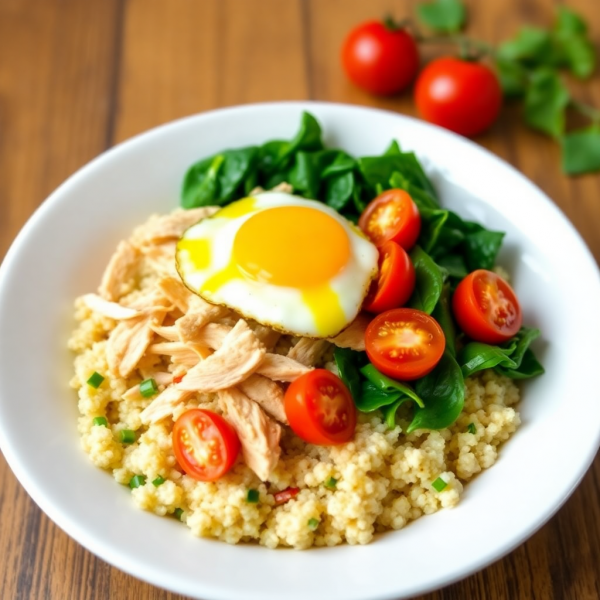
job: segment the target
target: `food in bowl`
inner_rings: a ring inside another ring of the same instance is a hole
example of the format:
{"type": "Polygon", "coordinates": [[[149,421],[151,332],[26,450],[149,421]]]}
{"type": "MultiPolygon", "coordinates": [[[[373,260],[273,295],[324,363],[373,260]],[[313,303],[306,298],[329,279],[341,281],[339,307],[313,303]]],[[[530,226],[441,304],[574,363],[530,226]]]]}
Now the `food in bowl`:
{"type": "Polygon", "coordinates": [[[76,300],[77,327],[69,343],[76,355],[72,386],[78,390],[82,444],[92,461],[129,487],[136,505],[161,515],[173,515],[186,523],[196,535],[215,537],[229,542],[256,541],[269,547],[368,543],[376,532],[402,528],[411,520],[458,503],[464,483],[496,461],[499,447],[519,426],[517,381],[544,372],[529,346],[540,332],[523,327],[518,300],[495,261],[503,236],[440,207],[435,190],[415,157],[393,143],[383,156],[356,159],[340,151],[323,148],[318,123],[306,112],[295,139],[224,152],[191,166],[184,180],[181,211],[151,217],[119,245],[104,274],[97,294],[88,294],[76,300]]]}

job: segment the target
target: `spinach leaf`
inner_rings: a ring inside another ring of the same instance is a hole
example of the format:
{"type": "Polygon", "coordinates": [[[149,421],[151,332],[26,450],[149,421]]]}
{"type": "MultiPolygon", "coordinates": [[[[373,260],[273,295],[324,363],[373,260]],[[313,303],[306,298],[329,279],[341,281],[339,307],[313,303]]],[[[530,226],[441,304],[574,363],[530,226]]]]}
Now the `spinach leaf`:
{"type": "Polygon", "coordinates": [[[447,210],[439,209],[433,209],[426,207],[421,207],[419,211],[421,218],[421,229],[418,241],[421,247],[427,252],[431,252],[435,246],[447,220],[449,214],[447,210]]]}
{"type": "Polygon", "coordinates": [[[360,399],[362,393],[361,388],[361,384],[360,369],[368,360],[365,352],[359,352],[344,348],[336,347],[334,351],[334,358],[338,371],[339,376],[342,381],[348,388],[355,402],[360,399]]]}
{"type": "Polygon", "coordinates": [[[415,408],[415,414],[407,430],[408,434],[417,429],[442,429],[449,426],[456,421],[462,410],[464,405],[465,389],[463,376],[459,365],[449,352],[445,352],[440,362],[429,374],[415,382],[415,391],[425,404],[425,408],[415,408]]]}
{"type": "Polygon", "coordinates": [[[294,190],[309,198],[314,199],[318,199],[323,169],[333,161],[338,152],[329,150],[312,152],[300,151],[296,153],[294,164],[289,173],[289,183],[293,186],[294,190]]]}
{"type": "Polygon", "coordinates": [[[534,340],[538,338],[541,330],[533,328],[521,327],[518,333],[510,340],[502,346],[507,349],[514,348],[510,355],[512,359],[516,364],[517,367],[519,367],[526,351],[534,340]]]}
{"type": "Polygon", "coordinates": [[[428,254],[422,250],[419,246],[415,246],[409,255],[415,269],[416,277],[416,282],[414,291],[407,305],[411,307],[423,311],[430,315],[437,303],[441,295],[443,286],[443,278],[441,270],[428,254]]]}
{"type": "Polygon", "coordinates": [[[219,185],[219,204],[230,201],[236,198],[236,193],[240,191],[244,181],[248,176],[250,172],[254,171],[258,154],[258,149],[253,146],[234,150],[230,150],[223,152],[224,160],[218,175],[219,185]]]}
{"type": "Polygon", "coordinates": [[[362,412],[371,412],[380,408],[396,402],[403,397],[408,398],[400,391],[387,391],[379,388],[369,380],[363,380],[361,386],[361,393],[355,401],[356,407],[362,412]]]}
{"type": "Polygon", "coordinates": [[[328,178],[325,185],[325,203],[339,212],[345,208],[351,199],[353,194],[355,181],[354,173],[350,171],[336,174],[328,178]]]}
{"type": "Polygon", "coordinates": [[[332,176],[344,174],[354,170],[356,166],[356,160],[346,153],[345,152],[336,150],[334,160],[323,170],[322,175],[324,179],[332,176]]]}
{"type": "Polygon", "coordinates": [[[383,417],[386,424],[389,429],[393,429],[396,425],[396,414],[397,410],[400,406],[409,399],[406,397],[401,397],[401,398],[390,404],[386,406],[382,406],[380,409],[383,417]]]}
{"type": "Polygon", "coordinates": [[[224,153],[216,155],[203,160],[191,166],[188,170],[184,178],[181,195],[182,197],[182,206],[187,209],[214,204],[218,197],[218,175],[225,159],[224,153]]]}
{"type": "Polygon", "coordinates": [[[395,155],[401,155],[401,149],[397,140],[392,140],[389,147],[388,147],[384,153],[384,156],[395,155]]]}
{"type": "Polygon", "coordinates": [[[378,390],[391,393],[400,392],[412,400],[416,402],[417,405],[423,407],[423,402],[410,386],[390,378],[379,371],[370,363],[359,370],[378,390]]]}
{"type": "Polygon", "coordinates": [[[478,342],[469,342],[461,351],[458,357],[458,361],[461,366],[463,377],[466,378],[482,370],[496,367],[500,365],[508,368],[512,368],[516,367],[516,362],[509,357],[512,352],[510,348],[504,349],[500,347],[478,342]]]}
{"type": "Polygon", "coordinates": [[[468,271],[463,256],[456,254],[445,254],[437,259],[436,261],[439,266],[444,269],[451,278],[462,279],[468,275],[468,271]]]}
{"type": "Polygon", "coordinates": [[[428,191],[422,189],[413,183],[403,174],[397,171],[392,174],[390,178],[389,183],[392,188],[397,188],[402,189],[408,192],[420,211],[424,209],[430,209],[432,210],[439,209],[439,205],[435,197],[431,195],[428,191]]]}
{"type": "Polygon", "coordinates": [[[481,269],[491,270],[494,266],[497,254],[501,246],[505,233],[482,229],[481,231],[467,234],[464,240],[464,253],[467,266],[470,271],[481,269]]]}
{"type": "Polygon", "coordinates": [[[534,377],[543,374],[545,371],[544,367],[538,361],[531,349],[526,349],[520,364],[516,369],[507,369],[500,367],[496,368],[497,372],[510,378],[520,380],[534,377]]]}
{"type": "Polygon", "coordinates": [[[456,347],[455,345],[456,331],[452,314],[449,303],[450,289],[449,284],[445,284],[443,288],[441,296],[432,313],[432,315],[440,325],[444,333],[446,342],[446,351],[450,353],[453,357],[456,355],[456,347]]]}

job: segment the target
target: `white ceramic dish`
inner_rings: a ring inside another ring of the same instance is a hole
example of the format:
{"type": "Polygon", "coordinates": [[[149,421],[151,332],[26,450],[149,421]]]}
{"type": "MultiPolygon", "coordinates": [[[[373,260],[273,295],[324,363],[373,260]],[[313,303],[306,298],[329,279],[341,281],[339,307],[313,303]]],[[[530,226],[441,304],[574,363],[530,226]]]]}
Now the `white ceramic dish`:
{"type": "Polygon", "coordinates": [[[600,283],[595,262],[575,230],[543,193],[508,165],[471,142],[418,121],[390,113],[349,106],[315,103],[289,103],[246,106],[203,114],[160,127],[112,149],[76,173],[45,202],[19,234],[0,269],[0,446],[13,471],[38,505],[72,537],[109,563],[153,584],[203,600],[373,600],[406,597],[454,582],[494,561],[526,539],[556,511],[578,484],[599,446],[600,428],[596,341],[600,338],[600,283]],[[150,213],[176,207],[181,179],[186,167],[199,158],[225,148],[292,136],[303,108],[311,111],[321,121],[327,142],[357,154],[380,153],[393,137],[423,158],[447,206],[508,234],[500,262],[508,267],[524,308],[525,323],[542,328],[543,336],[536,349],[548,373],[524,386],[521,413],[524,425],[502,450],[498,463],[469,484],[458,507],[419,519],[402,531],[385,534],[366,547],[340,547],[305,551],[275,550],[194,538],[184,525],[135,509],[127,490],[90,463],[78,445],[76,395],[66,386],[71,374],[71,357],[64,347],[70,330],[72,299],[95,288],[115,244],[150,213]]]}

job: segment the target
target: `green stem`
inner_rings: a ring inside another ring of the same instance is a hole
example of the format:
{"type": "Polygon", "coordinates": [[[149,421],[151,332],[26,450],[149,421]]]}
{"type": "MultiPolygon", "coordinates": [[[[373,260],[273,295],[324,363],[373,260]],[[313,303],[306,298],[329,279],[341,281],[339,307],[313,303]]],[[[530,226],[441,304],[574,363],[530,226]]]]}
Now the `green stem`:
{"type": "Polygon", "coordinates": [[[594,107],[582,102],[572,99],[570,102],[571,107],[578,111],[583,115],[591,119],[594,124],[600,124],[600,110],[594,107]]]}

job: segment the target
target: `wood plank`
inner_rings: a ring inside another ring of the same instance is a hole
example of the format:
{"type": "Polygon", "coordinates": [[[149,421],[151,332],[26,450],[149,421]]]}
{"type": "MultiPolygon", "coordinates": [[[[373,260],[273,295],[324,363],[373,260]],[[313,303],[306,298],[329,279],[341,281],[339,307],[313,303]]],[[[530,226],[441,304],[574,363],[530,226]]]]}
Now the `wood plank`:
{"type": "Polygon", "coordinates": [[[222,106],[270,100],[302,99],[307,97],[306,68],[302,51],[301,2],[297,0],[283,3],[278,0],[204,0],[200,2],[185,0],[131,0],[127,3],[123,49],[123,62],[120,78],[116,131],[116,140],[122,140],[156,125],[184,116],[222,106]],[[277,14],[277,19],[255,19],[256,14],[277,14]]]}

